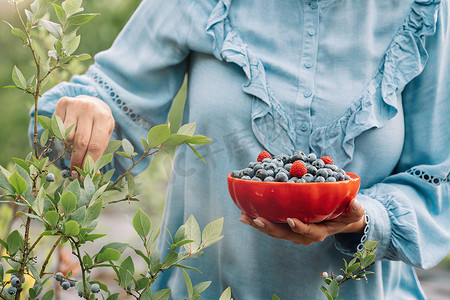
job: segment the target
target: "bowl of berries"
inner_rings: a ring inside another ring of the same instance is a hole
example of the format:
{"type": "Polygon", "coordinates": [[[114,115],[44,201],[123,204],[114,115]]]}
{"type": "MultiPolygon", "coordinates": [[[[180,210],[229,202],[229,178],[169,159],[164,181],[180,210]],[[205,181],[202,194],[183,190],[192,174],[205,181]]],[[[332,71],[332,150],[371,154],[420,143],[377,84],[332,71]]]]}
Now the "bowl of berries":
{"type": "Polygon", "coordinates": [[[315,223],[336,218],[346,209],[349,203],[357,194],[360,184],[360,178],[356,174],[347,172],[333,164],[332,158],[328,156],[318,158],[314,153],[306,154],[301,151],[297,151],[292,155],[281,154],[273,157],[265,150],[259,154],[256,162],[250,162],[246,168],[229,173],[227,177],[228,188],[231,197],[237,207],[253,218],[263,217],[273,222],[286,223],[286,218],[296,218],[306,223],[315,223]]]}

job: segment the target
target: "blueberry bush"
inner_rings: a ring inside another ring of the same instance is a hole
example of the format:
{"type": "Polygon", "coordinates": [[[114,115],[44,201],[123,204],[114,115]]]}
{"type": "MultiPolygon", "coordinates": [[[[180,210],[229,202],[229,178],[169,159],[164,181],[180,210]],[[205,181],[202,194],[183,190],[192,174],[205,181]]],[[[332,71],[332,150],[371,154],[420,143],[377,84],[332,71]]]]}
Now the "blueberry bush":
{"type": "MultiPolygon", "coordinates": [[[[222,238],[223,218],[210,222],[202,231],[193,215],[183,224],[168,242],[170,252],[163,258],[155,246],[161,229],[158,225],[153,227],[149,216],[140,208],[133,217],[132,225],[141,242],[140,246],[119,242],[111,242],[102,246],[96,253],[89,253],[83,249],[88,242],[98,243],[105,234],[96,231],[99,217],[106,206],[129,201],[137,201],[138,189],[131,171],[144,159],[168,147],[174,147],[184,144],[190,147],[199,159],[204,160],[193,146],[211,143],[211,138],[195,134],[195,123],[185,124],[173,133],[168,123],[152,127],[145,138],[141,138],[144,153],[139,155],[129,140],[111,141],[103,156],[95,162],[89,155],[82,168],[76,168],[82,177],[76,180],[71,179],[69,170],[55,172],[53,167],[70,149],[68,137],[73,125],[67,129],[59,117],[50,118],[38,115],[38,105],[44,86],[52,76],[72,61],[90,59],[88,54],[76,54],[81,38],[77,32],[80,27],[96,17],[97,13],[87,13],[82,6],[82,0],[34,0],[26,10],[19,9],[20,0],[8,0],[15,9],[21,26],[15,27],[8,23],[12,32],[31,53],[35,68],[34,74],[28,77],[16,65],[12,70],[13,85],[7,86],[33,96],[35,117],[33,129],[32,150],[25,158],[13,158],[12,168],[0,167],[0,203],[13,209],[4,215],[18,215],[22,224],[18,230],[9,230],[12,218],[1,218],[2,228],[8,228],[0,242],[0,299],[53,299],[56,290],[50,288],[50,282],[57,281],[63,290],[76,289],[80,297],[86,299],[118,299],[120,293],[111,293],[107,285],[91,277],[93,270],[100,268],[111,268],[116,275],[116,281],[125,294],[138,299],[169,299],[170,289],[156,291],[151,289],[152,283],[168,268],[183,268],[189,299],[198,299],[203,291],[207,289],[211,282],[207,281],[193,285],[187,271],[201,271],[184,264],[184,260],[201,257],[205,248],[211,246],[222,238]],[[69,244],[81,270],[78,278],[72,277],[72,271],[65,274],[48,270],[48,264],[55,255],[55,249],[62,244],[69,244]],[[103,172],[105,166],[113,160],[115,154],[130,160],[130,168],[121,174],[112,170],[103,172]],[[44,257],[38,258],[35,253],[39,245],[51,237],[52,245],[44,257]],[[136,259],[145,264],[147,272],[139,275],[135,268],[136,259]],[[53,153],[53,147],[57,142],[65,146],[61,153],[53,153]],[[25,288],[25,276],[33,280],[33,287],[25,288]],[[39,225],[42,230],[38,236],[32,233],[31,228],[39,225]],[[126,249],[132,250],[136,255],[123,257],[126,249]],[[51,47],[45,42],[52,39],[51,47]],[[116,196],[117,200],[105,201],[116,196]]],[[[231,299],[231,289],[226,289],[220,299],[225,300],[231,299]]]]}

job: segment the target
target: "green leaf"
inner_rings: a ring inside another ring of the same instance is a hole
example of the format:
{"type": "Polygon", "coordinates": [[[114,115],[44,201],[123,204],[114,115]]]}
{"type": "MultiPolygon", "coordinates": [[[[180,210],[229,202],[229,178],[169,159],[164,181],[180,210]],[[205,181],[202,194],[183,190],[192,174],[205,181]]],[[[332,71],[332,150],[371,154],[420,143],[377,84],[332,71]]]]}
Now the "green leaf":
{"type": "Polygon", "coordinates": [[[89,153],[85,160],[84,164],[83,169],[86,173],[93,173],[95,164],[91,154],[89,153]]]}
{"type": "Polygon", "coordinates": [[[80,37],[79,35],[72,39],[68,42],[65,51],[66,49],[66,55],[70,56],[74,52],[78,49],[80,43],[81,35],[80,37]]]}
{"type": "Polygon", "coordinates": [[[17,171],[14,171],[11,175],[8,180],[10,184],[18,195],[21,195],[27,191],[28,187],[26,182],[25,179],[22,178],[17,171]]]}
{"type": "Polygon", "coordinates": [[[206,163],[204,159],[203,158],[199,153],[192,145],[188,144],[188,145],[196,156],[200,159],[205,163],[206,163]]]}
{"type": "Polygon", "coordinates": [[[144,240],[146,239],[150,231],[151,227],[151,221],[149,217],[145,214],[145,212],[140,209],[138,209],[138,210],[133,218],[133,226],[136,231],[140,237],[144,240]]]}
{"type": "Polygon", "coordinates": [[[174,236],[173,243],[175,244],[181,241],[185,238],[185,232],[184,225],[182,225],[182,227],[181,225],[174,236]]]}
{"type": "Polygon", "coordinates": [[[22,250],[24,246],[24,242],[23,239],[18,230],[13,230],[8,236],[6,240],[6,242],[8,246],[8,253],[12,256],[13,256],[18,252],[16,251],[22,250]]]}
{"type": "Polygon", "coordinates": [[[0,172],[0,188],[7,191],[13,192],[15,191],[14,189],[9,182],[9,180],[5,174],[3,172],[3,168],[0,172]]]}
{"type": "Polygon", "coordinates": [[[170,135],[170,130],[168,125],[167,124],[163,124],[161,125],[155,126],[150,129],[148,135],[147,139],[149,146],[149,148],[154,148],[162,144],[169,139],[170,135]]]}
{"type": "Polygon", "coordinates": [[[210,285],[213,282],[211,281],[206,281],[198,284],[193,287],[193,294],[195,295],[199,295],[205,291],[210,285]]]}
{"type": "Polygon", "coordinates": [[[133,146],[127,139],[123,139],[122,142],[122,146],[125,152],[126,153],[131,156],[133,155],[135,151],[133,146]]]}
{"type": "Polygon", "coordinates": [[[94,165],[94,173],[96,172],[105,166],[112,161],[113,157],[113,154],[111,153],[104,155],[97,159],[97,160],[94,165]]]}
{"type": "Polygon", "coordinates": [[[84,236],[84,241],[93,241],[97,239],[101,238],[107,235],[108,234],[91,234],[84,236]]]}
{"type": "Polygon", "coordinates": [[[352,273],[360,268],[360,263],[356,263],[349,265],[345,272],[347,274],[352,274],[352,273]]]}
{"type": "Polygon", "coordinates": [[[118,151],[117,150],[116,154],[123,157],[131,159],[132,157],[132,156],[124,152],[118,151]]]}
{"type": "Polygon", "coordinates": [[[105,191],[109,184],[107,183],[106,183],[96,191],[90,200],[89,205],[91,205],[95,202],[101,197],[103,196],[105,191]]]}
{"type": "Polygon", "coordinates": [[[49,129],[49,131],[52,127],[52,119],[46,116],[40,115],[38,115],[38,121],[40,124],[44,129],[49,129]]]}
{"type": "Polygon", "coordinates": [[[39,141],[41,146],[43,147],[47,144],[49,135],[49,131],[48,130],[44,130],[40,137],[40,140],[39,141]]]}
{"type": "Polygon", "coordinates": [[[24,31],[18,28],[12,28],[11,31],[13,35],[19,38],[25,43],[27,43],[27,37],[24,31]]]}
{"type": "Polygon", "coordinates": [[[273,300],[280,300],[280,299],[277,295],[273,294],[272,299],[273,300]]]}
{"type": "Polygon", "coordinates": [[[164,142],[164,145],[169,146],[178,146],[186,142],[190,137],[191,136],[179,134],[172,134],[169,139],[164,142]]]}
{"type": "Polygon", "coordinates": [[[71,221],[66,222],[64,226],[64,231],[65,235],[70,236],[76,236],[79,234],[80,230],[79,226],[77,222],[73,220],[69,220],[71,221]]]}
{"type": "Polygon", "coordinates": [[[186,142],[191,144],[198,145],[203,145],[211,143],[214,140],[203,135],[195,135],[187,140],[186,142]]]}
{"type": "Polygon", "coordinates": [[[141,290],[148,286],[150,282],[150,279],[147,277],[143,277],[141,278],[136,281],[135,288],[137,290],[141,290]]]}
{"type": "Polygon", "coordinates": [[[227,287],[221,295],[219,299],[220,300],[229,300],[233,299],[231,297],[231,287],[227,287]]]}
{"type": "Polygon", "coordinates": [[[109,248],[114,249],[120,252],[121,253],[130,245],[126,243],[115,242],[111,242],[113,243],[108,243],[108,244],[103,246],[99,253],[101,253],[105,250],[109,248]]]}
{"type": "Polygon", "coordinates": [[[126,287],[130,286],[133,280],[133,275],[135,271],[135,270],[132,258],[129,255],[121,264],[120,266],[119,275],[121,285],[125,286],[126,287]]]}
{"type": "Polygon", "coordinates": [[[52,300],[54,295],[54,290],[50,290],[46,292],[41,299],[44,300],[52,300]]]}
{"type": "Polygon", "coordinates": [[[222,231],[223,227],[224,218],[222,217],[206,225],[202,233],[202,247],[207,247],[218,241],[220,239],[220,235],[222,231]]]}
{"type": "Polygon", "coordinates": [[[63,55],[63,46],[61,40],[57,40],[55,44],[55,48],[57,56],[60,57],[63,55]]]}
{"type": "Polygon", "coordinates": [[[169,298],[171,291],[170,289],[162,289],[164,290],[160,290],[151,295],[151,300],[165,300],[169,299],[169,298]]]}
{"type": "Polygon", "coordinates": [[[60,24],[47,20],[41,19],[40,22],[43,28],[45,29],[58,40],[61,40],[62,36],[62,27],[60,24]]]}
{"type": "Polygon", "coordinates": [[[135,181],[133,176],[129,173],[126,174],[126,175],[128,190],[128,194],[130,195],[134,195],[136,191],[135,181]]]}
{"type": "Polygon", "coordinates": [[[31,10],[33,13],[34,14],[32,23],[34,23],[35,20],[38,20],[42,18],[48,11],[50,7],[51,0],[35,0],[30,6],[31,10]]]}
{"type": "Polygon", "coordinates": [[[192,283],[190,278],[186,272],[187,271],[183,270],[184,277],[188,293],[189,299],[191,299],[193,295],[193,288],[192,283]]]}
{"type": "Polygon", "coordinates": [[[150,259],[149,257],[150,263],[151,264],[149,265],[154,266],[160,263],[161,258],[160,253],[158,250],[154,250],[156,251],[152,251],[151,255],[150,253],[150,259]]]}
{"type": "Polygon", "coordinates": [[[83,14],[79,14],[71,15],[71,16],[67,18],[67,27],[70,26],[74,25],[77,26],[82,25],[88,22],[98,15],[100,15],[97,13],[87,13],[83,14]]]}
{"type": "Polygon", "coordinates": [[[182,126],[181,126],[177,132],[177,134],[187,135],[192,136],[194,134],[196,126],[196,123],[194,122],[186,124],[182,126]]]}
{"type": "Polygon", "coordinates": [[[334,300],[333,298],[328,291],[324,286],[322,286],[319,288],[321,292],[325,294],[328,300],[334,300]]]}
{"type": "Polygon", "coordinates": [[[86,206],[82,206],[77,209],[70,215],[68,219],[76,221],[79,224],[83,224],[85,223],[86,213],[86,206]]]}
{"type": "Polygon", "coordinates": [[[117,300],[120,295],[120,293],[117,293],[113,294],[109,296],[108,297],[106,300],[117,300]]]}
{"type": "Polygon", "coordinates": [[[90,255],[86,253],[83,257],[82,259],[83,263],[85,266],[86,267],[91,267],[93,264],[92,258],[89,256],[90,255]]]}
{"type": "Polygon", "coordinates": [[[53,117],[51,125],[52,130],[54,135],[58,138],[62,140],[64,139],[65,132],[65,128],[61,118],[55,114],[53,117]]]}
{"type": "Polygon", "coordinates": [[[379,243],[378,241],[373,241],[367,240],[364,244],[364,248],[368,251],[370,252],[375,250],[379,243]]]}
{"type": "Polygon", "coordinates": [[[97,254],[95,260],[98,264],[99,263],[107,261],[118,261],[120,258],[121,254],[118,250],[110,248],[106,248],[105,250],[100,253],[97,254]]]}
{"type": "Polygon", "coordinates": [[[199,247],[201,240],[201,233],[200,228],[196,220],[193,215],[190,215],[184,226],[185,228],[185,238],[188,239],[193,240],[194,242],[184,245],[185,248],[187,252],[191,253],[196,251],[199,247]]]}
{"type": "Polygon", "coordinates": [[[74,180],[76,181],[73,181],[66,187],[64,191],[67,192],[69,191],[73,193],[74,194],[76,199],[80,199],[81,197],[81,188],[78,180],[74,180]]]}
{"type": "Polygon", "coordinates": [[[82,4],[82,0],[67,0],[62,3],[62,7],[63,7],[67,15],[73,14],[74,13],[79,9],[80,9],[82,4]]]}
{"type": "Polygon", "coordinates": [[[64,135],[64,140],[66,140],[69,136],[70,133],[73,129],[76,124],[77,123],[75,123],[71,125],[65,130],[64,135]]]}
{"type": "Polygon", "coordinates": [[[60,203],[61,201],[62,208],[66,216],[73,212],[76,208],[77,204],[77,199],[73,192],[72,192],[69,190],[62,195],[61,198],[60,203]]]}
{"type": "Polygon", "coordinates": [[[190,270],[194,270],[200,273],[201,274],[203,274],[199,269],[189,266],[178,264],[173,264],[172,267],[177,267],[190,270]]]}
{"type": "Polygon", "coordinates": [[[85,54],[73,55],[70,57],[75,61],[82,61],[86,60],[91,59],[91,56],[89,54],[83,53],[85,54]]]}
{"type": "Polygon", "coordinates": [[[16,67],[18,66],[14,66],[12,74],[12,78],[16,86],[22,89],[26,89],[26,80],[24,76],[21,71],[16,67]]]}
{"type": "Polygon", "coordinates": [[[335,299],[338,297],[339,293],[339,287],[337,281],[334,279],[333,279],[330,284],[328,290],[331,296],[335,299]]]}
{"type": "Polygon", "coordinates": [[[141,137],[140,140],[141,138],[141,142],[143,146],[145,151],[149,150],[150,148],[148,143],[146,139],[145,141],[145,139],[141,137]]]}
{"type": "Polygon", "coordinates": [[[32,208],[37,215],[43,217],[43,214],[45,202],[46,193],[45,195],[45,189],[41,188],[36,198],[33,202],[32,204],[32,208]]]}
{"type": "Polygon", "coordinates": [[[0,262],[0,282],[2,282],[4,278],[4,268],[2,264],[0,262]]]}
{"type": "Polygon", "coordinates": [[[85,224],[88,225],[98,218],[100,216],[103,206],[103,201],[99,201],[95,203],[87,208],[87,212],[86,217],[85,224]]]}
{"type": "Polygon", "coordinates": [[[30,168],[28,164],[25,160],[17,158],[12,158],[12,159],[15,163],[26,171],[27,175],[31,174],[30,173],[30,168]]]}
{"type": "Polygon", "coordinates": [[[54,3],[52,3],[53,6],[58,19],[61,24],[65,23],[66,17],[66,13],[63,7],[60,6],[54,3]]]}
{"type": "Polygon", "coordinates": [[[359,266],[363,269],[367,267],[373,262],[375,258],[375,254],[370,254],[368,255],[361,260],[361,266],[359,266]]]}
{"type": "Polygon", "coordinates": [[[151,266],[151,262],[148,256],[141,251],[141,250],[134,248],[133,249],[137,255],[138,255],[143,259],[144,259],[147,265],[150,266],[151,266]]]}
{"type": "Polygon", "coordinates": [[[172,265],[177,261],[178,257],[178,253],[175,251],[170,251],[166,256],[163,261],[163,266],[168,267],[170,267],[172,265]]]}

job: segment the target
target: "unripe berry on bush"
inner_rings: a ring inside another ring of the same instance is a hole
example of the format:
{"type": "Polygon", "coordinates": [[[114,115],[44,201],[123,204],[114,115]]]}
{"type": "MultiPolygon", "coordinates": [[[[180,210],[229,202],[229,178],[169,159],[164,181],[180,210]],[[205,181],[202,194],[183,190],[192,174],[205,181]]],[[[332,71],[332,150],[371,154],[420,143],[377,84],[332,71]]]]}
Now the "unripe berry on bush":
{"type": "Polygon", "coordinates": [[[328,278],[329,276],[327,272],[322,272],[320,276],[323,278],[328,278]]]}
{"type": "Polygon", "coordinates": [[[91,292],[94,293],[98,293],[100,290],[100,286],[96,283],[95,283],[91,285],[91,292]]]}
{"type": "Polygon", "coordinates": [[[13,286],[9,286],[7,289],[7,293],[10,295],[14,295],[17,291],[17,288],[13,286]]]}
{"type": "Polygon", "coordinates": [[[338,282],[342,281],[344,277],[342,276],[344,275],[339,275],[336,277],[336,281],[338,282]]]}
{"type": "Polygon", "coordinates": [[[54,182],[55,180],[55,175],[52,173],[48,173],[45,178],[46,180],[46,181],[50,182],[54,182]]]}

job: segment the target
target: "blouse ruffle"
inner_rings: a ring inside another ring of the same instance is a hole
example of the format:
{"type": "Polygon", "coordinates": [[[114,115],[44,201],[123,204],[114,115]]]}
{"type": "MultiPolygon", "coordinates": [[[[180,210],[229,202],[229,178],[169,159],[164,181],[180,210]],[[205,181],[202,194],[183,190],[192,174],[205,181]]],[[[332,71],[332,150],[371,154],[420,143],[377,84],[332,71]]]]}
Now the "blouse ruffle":
{"type": "MultiPolygon", "coordinates": [[[[425,66],[428,58],[428,54],[425,48],[425,37],[435,34],[437,16],[440,0],[417,0],[411,4],[411,10],[389,46],[375,74],[361,93],[338,119],[326,125],[313,129],[309,141],[311,151],[319,155],[325,154],[332,156],[336,163],[344,167],[353,159],[354,147],[354,139],[362,133],[372,128],[381,128],[398,113],[396,92],[403,90],[406,84],[421,73],[425,66]]],[[[214,39],[213,52],[217,59],[237,64],[245,73],[247,80],[243,86],[243,92],[253,96],[251,118],[253,132],[260,143],[270,152],[275,154],[280,153],[293,152],[295,148],[295,124],[271,92],[267,82],[263,64],[255,55],[233,27],[228,17],[232,0],[220,0],[209,16],[207,31],[214,39]]]]}

